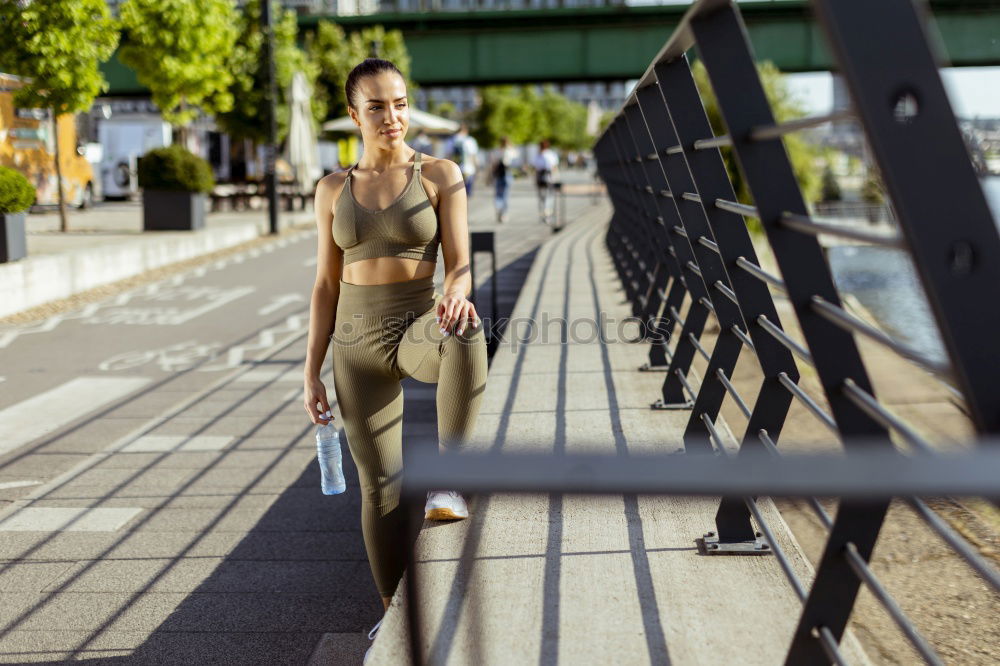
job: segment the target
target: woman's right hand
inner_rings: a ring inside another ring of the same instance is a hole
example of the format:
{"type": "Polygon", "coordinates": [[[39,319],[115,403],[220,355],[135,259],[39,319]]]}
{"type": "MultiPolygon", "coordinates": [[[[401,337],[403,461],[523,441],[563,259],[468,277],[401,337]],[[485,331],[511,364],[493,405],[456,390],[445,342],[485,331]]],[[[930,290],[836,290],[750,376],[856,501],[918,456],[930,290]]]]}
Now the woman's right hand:
{"type": "Polygon", "coordinates": [[[304,396],[305,408],[313,424],[320,425],[325,425],[334,420],[327,398],[327,392],[325,386],[321,380],[317,378],[307,378],[304,383],[304,396]]]}

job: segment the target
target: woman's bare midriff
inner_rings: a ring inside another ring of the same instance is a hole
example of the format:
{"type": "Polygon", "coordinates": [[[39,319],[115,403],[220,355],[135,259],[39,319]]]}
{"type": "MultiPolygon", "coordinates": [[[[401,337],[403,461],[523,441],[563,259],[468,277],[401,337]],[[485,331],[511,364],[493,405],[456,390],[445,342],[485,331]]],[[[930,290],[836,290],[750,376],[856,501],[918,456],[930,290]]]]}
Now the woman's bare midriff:
{"type": "Polygon", "coordinates": [[[342,280],[347,283],[357,285],[372,285],[406,281],[435,275],[436,262],[398,257],[377,257],[357,261],[343,267],[343,273],[342,280]]]}

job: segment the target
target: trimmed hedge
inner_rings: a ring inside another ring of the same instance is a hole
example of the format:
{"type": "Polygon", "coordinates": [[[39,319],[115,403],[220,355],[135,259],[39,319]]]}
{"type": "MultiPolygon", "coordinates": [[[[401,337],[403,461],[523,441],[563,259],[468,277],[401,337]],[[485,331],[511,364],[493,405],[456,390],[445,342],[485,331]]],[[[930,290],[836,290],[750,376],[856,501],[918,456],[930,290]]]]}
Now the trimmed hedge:
{"type": "Polygon", "coordinates": [[[0,214],[24,212],[34,203],[36,195],[35,188],[25,176],[15,169],[0,166],[0,214]]]}
{"type": "Polygon", "coordinates": [[[172,145],[151,150],[142,156],[138,165],[138,183],[140,187],[152,190],[171,191],[210,192],[216,183],[209,163],[179,145],[172,145]]]}

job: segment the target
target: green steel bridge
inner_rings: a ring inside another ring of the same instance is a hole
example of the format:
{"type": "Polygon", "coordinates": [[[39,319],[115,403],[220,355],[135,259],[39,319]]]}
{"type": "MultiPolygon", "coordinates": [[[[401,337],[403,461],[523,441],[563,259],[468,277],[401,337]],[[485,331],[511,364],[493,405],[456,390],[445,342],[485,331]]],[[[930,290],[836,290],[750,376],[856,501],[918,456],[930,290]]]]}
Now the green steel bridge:
{"type": "MultiPolygon", "coordinates": [[[[688,5],[634,6],[609,6],[460,11],[391,12],[357,16],[302,15],[299,20],[301,35],[314,30],[321,20],[335,21],[349,32],[375,25],[402,31],[412,59],[411,77],[423,86],[472,85],[536,82],[611,81],[638,78],[680,21],[688,5]]],[[[764,0],[739,3],[757,60],[769,60],[785,72],[828,71],[833,63],[806,0],[764,0]]],[[[1000,65],[1000,0],[929,0],[936,33],[931,35],[946,63],[955,66],[1000,65]]],[[[109,95],[133,95],[147,92],[115,57],[102,67],[111,85],[109,95]]]]}

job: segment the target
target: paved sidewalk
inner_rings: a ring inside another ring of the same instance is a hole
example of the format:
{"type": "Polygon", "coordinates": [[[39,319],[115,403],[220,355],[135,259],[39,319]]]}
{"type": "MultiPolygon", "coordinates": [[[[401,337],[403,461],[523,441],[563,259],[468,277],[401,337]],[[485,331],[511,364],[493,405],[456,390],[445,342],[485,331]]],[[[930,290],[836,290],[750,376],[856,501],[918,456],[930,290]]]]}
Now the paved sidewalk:
{"type": "MultiPolygon", "coordinates": [[[[25,325],[0,326],[0,431],[0,663],[53,663],[76,659],[111,664],[306,664],[320,643],[342,652],[324,663],[359,663],[368,643],[364,635],[382,614],[360,536],[357,474],[347,456],[348,493],[328,498],[319,493],[312,427],[301,409],[302,366],[309,293],[315,269],[315,231],[301,231],[80,308],[25,325]]],[[[531,215],[535,203],[526,188],[516,200],[517,213],[507,225],[494,225],[488,198],[475,198],[470,224],[474,230],[496,229],[499,275],[491,276],[488,261],[477,266],[477,282],[486,300],[493,280],[499,285],[500,312],[509,311],[540,244],[554,235],[531,215]]],[[[408,382],[404,434],[433,426],[433,386],[408,382]]],[[[575,215],[596,207],[587,196],[566,202],[575,215]]],[[[328,357],[323,378],[333,399],[328,357]]]]}
{"type": "MultiPolygon", "coordinates": [[[[421,641],[429,664],[731,664],[780,664],[802,607],[773,557],[699,557],[693,540],[713,527],[716,500],[649,496],[494,495],[475,498],[472,519],[448,524],[426,524],[416,545],[421,582],[420,606],[426,629],[421,641]]],[[[505,340],[494,356],[474,447],[508,451],[670,453],[678,448],[688,412],[650,410],[664,375],[635,371],[647,358],[647,346],[623,343],[614,323],[605,328],[606,342],[589,333],[602,310],[613,323],[629,315],[604,244],[607,210],[582,215],[541,249],[515,306],[514,317],[535,320],[544,335],[530,335],[520,345],[505,340]],[[558,324],[545,325],[545,316],[576,323],[569,343],[560,341],[558,324]]],[[[408,643],[405,633],[405,587],[401,585],[377,638],[370,664],[408,664],[408,643]]],[[[810,579],[810,567],[770,500],[759,503],[801,579],[810,579]]],[[[867,662],[851,636],[846,643],[854,664],[867,662]]],[[[719,429],[732,447],[736,442],[722,422],[719,429]]]]}

